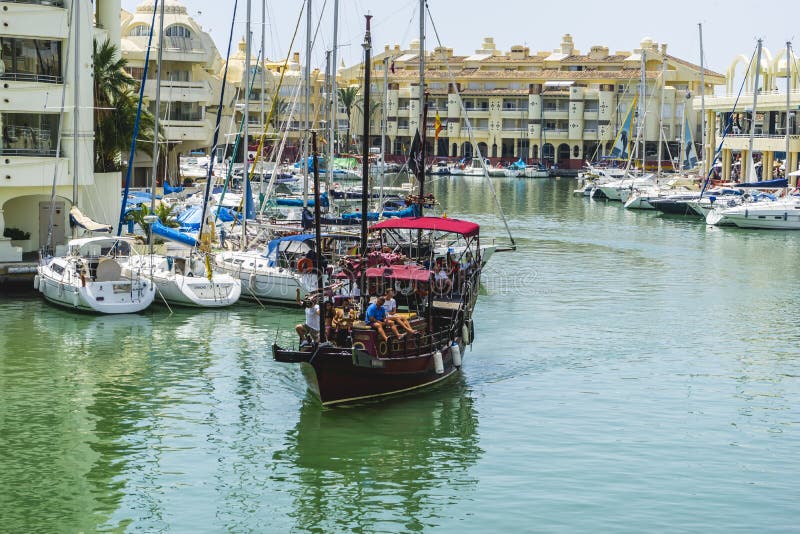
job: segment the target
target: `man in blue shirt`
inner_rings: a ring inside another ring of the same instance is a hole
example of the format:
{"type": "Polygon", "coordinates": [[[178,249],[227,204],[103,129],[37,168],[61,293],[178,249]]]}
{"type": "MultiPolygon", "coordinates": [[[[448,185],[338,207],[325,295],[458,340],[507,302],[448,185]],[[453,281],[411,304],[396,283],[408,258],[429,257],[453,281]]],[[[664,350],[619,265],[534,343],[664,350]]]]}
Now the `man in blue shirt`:
{"type": "MultiPolygon", "coordinates": [[[[376,302],[370,304],[367,308],[365,316],[365,323],[378,331],[384,342],[388,341],[388,337],[385,332],[384,327],[386,324],[386,311],[383,306],[385,302],[384,298],[381,296],[377,298],[376,302]]],[[[401,339],[402,337],[398,331],[397,326],[393,323],[388,323],[394,335],[401,339]]]]}

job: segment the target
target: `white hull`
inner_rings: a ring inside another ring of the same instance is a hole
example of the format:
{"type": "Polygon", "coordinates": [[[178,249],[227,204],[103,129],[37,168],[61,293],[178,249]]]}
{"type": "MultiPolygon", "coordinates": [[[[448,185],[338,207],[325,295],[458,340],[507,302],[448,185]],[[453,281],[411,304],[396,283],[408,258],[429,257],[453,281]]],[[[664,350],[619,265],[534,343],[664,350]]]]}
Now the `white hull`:
{"type": "Polygon", "coordinates": [[[181,306],[211,308],[230,306],[239,300],[241,292],[241,284],[239,280],[225,273],[213,273],[210,281],[206,275],[204,265],[197,273],[190,270],[187,274],[175,273],[174,268],[169,271],[166,257],[154,254],[152,269],[150,263],[150,256],[142,256],[132,261],[123,269],[123,273],[129,276],[139,273],[154,282],[157,291],[157,300],[164,299],[167,303],[181,306]]]}
{"type": "Polygon", "coordinates": [[[316,290],[316,277],[312,274],[300,274],[284,268],[269,266],[265,257],[261,254],[254,252],[225,252],[216,256],[215,262],[218,269],[241,281],[241,297],[246,299],[263,300],[288,304],[296,302],[296,294],[298,287],[302,294],[316,290]]]}
{"type": "Polygon", "coordinates": [[[524,172],[525,177],[530,178],[548,178],[550,173],[546,170],[542,170],[534,168],[526,168],[524,172]]]}
{"type": "Polygon", "coordinates": [[[653,210],[654,208],[649,202],[651,196],[647,195],[632,194],[626,201],[624,205],[625,209],[632,209],[653,210]]]}
{"type": "Polygon", "coordinates": [[[35,286],[47,301],[66,308],[101,314],[124,314],[142,312],[153,302],[155,295],[154,287],[148,279],[128,280],[119,280],[99,282],[83,282],[78,276],[59,276],[46,265],[39,267],[35,282],[35,286]]]}

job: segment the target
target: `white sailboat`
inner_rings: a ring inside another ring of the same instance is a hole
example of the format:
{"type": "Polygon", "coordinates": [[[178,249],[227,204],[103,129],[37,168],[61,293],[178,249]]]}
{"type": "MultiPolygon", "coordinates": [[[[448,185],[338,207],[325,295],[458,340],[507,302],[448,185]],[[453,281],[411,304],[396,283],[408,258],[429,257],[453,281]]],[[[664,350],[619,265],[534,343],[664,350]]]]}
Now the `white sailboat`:
{"type": "Polygon", "coordinates": [[[109,314],[135,313],[144,310],[153,302],[155,295],[153,284],[141,273],[134,273],[128,277],[122,275],[122,266],[130,259],[132,252],[131,241],[126,238],[114,237],[92,237],[69,240],[68,250],[65,256],[51,258],[39,266],[34,281],[34,286],[49,302],[69,308],[98,313],[109,314]]]}
{"type": "MultiPolygon", "coordinates": [[[[122,265],[132,254],[131,242],[119,237],[100,237],[76,238],[77,224],[64,256],[44,256],[34,279],[34,287],[51,303],[68,308],[104,314],[136,313],[145,309],[153,302],[155,294],[152,283],[139,274],[127,279],[121,273],[122,265]]],[[[78,159],[81,152],[79,148],[80,82],[80,37],[81,17],[80,2],[75,2],[73,7],[74,23],[74,32],[70,39],[74,52],[73,167],[73,205],[71,212],[78,223],[91,231],[110,231],[111,227],[97,223],[83,216],[78,209],[78,159]]],[[[44,252],[49,253],[49,241],[44,252]]]]}
{"type": "MultiPolygon", "coordinates": [[[[191,249],[186,257],[174,257],[155,253],[153,249],[154,234],[159,234],[168,238],[172,237],[170,230],[157,222],[156,217],[151,215],[149,236],[150,244],[149,254],[131,257],[122,267],[122,274],[132,279],[137,276],[145,276],[154,285],[159,296],[169,304],[198,307],[221,307],[230,305],[238,301],[241,291],[241,282],[227,274],[213,272],[207,250],[204,258],[199,257],[204,254],[191,249]]],[[[164,1],[160,4],[159,43],[157,64],[154,118],[154,131],[159,129],[160,85],[163,47],[164,1]]],[[[157,137],[154,141],[151,191],[155,191],[155,179],[159,157],[159,144],[157,137]]],[[[151,198],[151,213],[155,212],[155,194],[151,198]]],[[[175,236],[180,239],[188,239],[175,236]]]]}

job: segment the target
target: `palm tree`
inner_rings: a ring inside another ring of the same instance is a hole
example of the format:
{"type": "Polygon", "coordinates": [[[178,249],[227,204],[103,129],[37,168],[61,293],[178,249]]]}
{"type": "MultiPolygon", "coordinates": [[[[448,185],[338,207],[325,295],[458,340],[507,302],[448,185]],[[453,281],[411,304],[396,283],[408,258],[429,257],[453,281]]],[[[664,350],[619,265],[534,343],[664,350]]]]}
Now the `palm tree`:
{"type": "Polygon", "coordinates": [[[345,109],[347,118],[346,139],[347,139],[345,149],[349,152],[351,143],[350,132],[352,109],[357,103],[360,87],[356,86],[351,86],[347,87],[342,87],[338,89],[338,100],[345,109]]]}
{"type": "MultiPolygon", "coordinates": [[[[117,47],[108,40],[100,44],[94,40],[93,55],[95,136],[95,171],[100,172],[118,171],[122,166],[122,155],[128,151],[133,141],[133,132],[138,104],[137,81],[126,72],[127,60],[120,57],[117,47]]],[[[153,139],[154,120],[150,112],[143,108],[141,117],[139,135],[141,139],[153,139]]],[[[142,151],[152,155],[152,143],[142,143],[142,151]]]]}
{"type": "Polygon", "coordinates": [[[283,97],[276,96],[273,101],[274,110],[272,111],[271,124],[274,130],[278,130],[281,119],[288,109],[288,104],[283,97]]]}

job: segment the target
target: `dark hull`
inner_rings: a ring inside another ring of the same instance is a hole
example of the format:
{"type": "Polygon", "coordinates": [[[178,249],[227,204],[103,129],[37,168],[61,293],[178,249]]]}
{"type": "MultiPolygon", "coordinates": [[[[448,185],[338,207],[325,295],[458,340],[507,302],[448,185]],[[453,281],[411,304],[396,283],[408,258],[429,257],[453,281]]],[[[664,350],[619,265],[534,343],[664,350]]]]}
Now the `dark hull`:
{"type": "Polygon", "coordinates": [[[648,202],[657,210],[665,214],[680,215],[688,215],[697,216],[697,214],[688,206],[687,201],[679,200],[652,200],[648,202]]]}
{"type": "Polygon", "coordinates": [[[457,371],[449,348],[442,349],[443,372],[436,374],[433,353],[409,357],[373,358],[363,351],[356,351],[355,356],[350,350],[331,347],[318,349],[315,354],[313,350],[303,351],[282,349],[276,345],[273,348],[273,355],[276,361],[288,363],[301,363],[308,386],[320,399],[323,405],[328,405],[354,402],[407,392],[436,384],[451,376],[457,371]]]}

